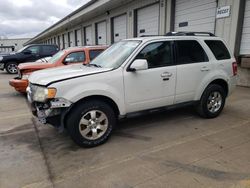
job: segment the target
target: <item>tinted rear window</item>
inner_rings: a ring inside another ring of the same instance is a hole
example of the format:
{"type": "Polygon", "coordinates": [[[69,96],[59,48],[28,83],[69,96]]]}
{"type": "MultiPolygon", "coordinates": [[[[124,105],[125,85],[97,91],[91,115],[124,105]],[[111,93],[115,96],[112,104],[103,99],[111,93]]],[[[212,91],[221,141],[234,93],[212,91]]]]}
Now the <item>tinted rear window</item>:
{"type": "Polygon", "coordinates": [[[205,42],[208,46],[214,55],[217,60],[231,59],[229,58],[231,58],[230,54],[225,45],[222,41],[216,40],[206,40],[205,42]]]}
{"type": "Polygon", "coordinates": [[[43,50],[43,54],[46,54],[51,55],[56,53],[57,51],[56,47],[54,46],[42,46],[43,50]]]}
{"type": "Polygon", "coordinates": [[[208,58],[205,52],[202,47],[197,41],[193,40],[184,40],[180,41],[175,41],[177,50],[177,63],[180,64],[186,64],[203,62],[207,62],[208,60],[208,58]]]}
{"type": "Polygon", "coordinates": [[[90,52],[89,56],[90,54],[90,60],[93,60],[95,58],[105,50],[90,50],[89,54],[90,52]]]}

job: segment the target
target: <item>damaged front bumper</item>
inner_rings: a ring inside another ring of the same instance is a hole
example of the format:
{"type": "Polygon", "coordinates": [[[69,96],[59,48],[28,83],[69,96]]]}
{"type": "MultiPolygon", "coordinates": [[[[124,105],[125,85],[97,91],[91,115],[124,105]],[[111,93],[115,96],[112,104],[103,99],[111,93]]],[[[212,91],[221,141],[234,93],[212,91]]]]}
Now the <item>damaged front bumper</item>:
{"type": "Polygon", "coordinates": [[[28,93],[28,99],[32,113],[33,113],[33,115],[37,117],[40,123],[41,122],[43,124],[50,124],[53,126],[62,130],[64,127],[64,118],[65,116],[69,111],[70,110],[73,103],[65,99],[61,98],[55,99],[48,101],[45,103],[43,103],[32,101],[32,98],[31,98],[28,93]]]}

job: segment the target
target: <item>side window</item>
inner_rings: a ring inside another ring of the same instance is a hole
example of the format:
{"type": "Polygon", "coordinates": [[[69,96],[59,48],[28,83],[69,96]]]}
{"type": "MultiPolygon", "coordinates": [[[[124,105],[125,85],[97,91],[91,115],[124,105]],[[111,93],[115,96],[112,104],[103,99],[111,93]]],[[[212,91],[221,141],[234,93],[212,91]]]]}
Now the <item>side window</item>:
{"type": "Polygon", "coordinates": [[[32,54],[39,54],[39,46],[32,46],[26,49],[27,50],[31,51],[32,54]]]}
{"type": "Polygon", "coordinates": [[[177,64],[186,64],[203,62],[207,62],[208,60],[208,58],[205,52],[201,46],[197,41],[193,40],[184,40],[180,41],[175,41],[176,45],[177,55],[177,64]]]}
{"type": "Polygon", "coordinates": [[[90,50],[89,52],[90,60],[92,60],[102,53],[104,50],[90,50]]]}
{"type": "Polygon", "coordinates": [[[56,50],[54,46],[42,46],[43,52],[43,54],[47,55],[51,55],[55,53],[56,51],[56,50]]]}
{"type": "Polygon", "coordinates": [[[65,58],[68,59],[69,59],[71,63],[84,62],[85,60],[85,53],[83,52],[74,52],[70,54],[65,58]]]}
{"type": "Polygon", "coordinates": [[[225,45],[222,41],[216,40],[206,40],[205,42],[208,46],[214,55],[217,60],[222,60],[229,59],[231,58],[230,54],[225,45]]]}
{"type": "Polygon", "coordinates": [[[156,42],[146,46],[137,56],[136,59],[145,59],[149,62],[148,63],[149,68],[155,68],[160,67],[173,65],[172,55],[171,48],[171,43],[169,42],[156,42]]]}

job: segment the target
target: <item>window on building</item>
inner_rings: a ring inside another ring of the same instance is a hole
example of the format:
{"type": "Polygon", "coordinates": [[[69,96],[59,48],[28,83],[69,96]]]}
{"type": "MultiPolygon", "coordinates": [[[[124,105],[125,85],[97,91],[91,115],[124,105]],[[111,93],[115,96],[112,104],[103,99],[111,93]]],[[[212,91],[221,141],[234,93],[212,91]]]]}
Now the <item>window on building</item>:
{"type": "Polygon", "coordinates": [[[218,40],[206,40],[205,42],[208,46],[214,55],[217,60],[231,59],[229,58],[231,58],[230,54],[225,45],[222,41],[218,40]]]}
{"type": "Polygon", "coordinates": [[[208,58],[205,52],[201,46],[197,41],[193,40],[184,40],[180,41],[175,41],[176,45],[177,55],[177,64],[186,64],[203,62],[207,62],[208,60],[208,58]]]}
{"type": "Polygon", "coordinates": [[[136,59],[145,59],[149,62],[148,63],[149,68],[154,68],[168,66],[173,65],[173,62],[171,48],[171,43],[169,42],[158,42],[147,45],[137,56],[136,59]]]}

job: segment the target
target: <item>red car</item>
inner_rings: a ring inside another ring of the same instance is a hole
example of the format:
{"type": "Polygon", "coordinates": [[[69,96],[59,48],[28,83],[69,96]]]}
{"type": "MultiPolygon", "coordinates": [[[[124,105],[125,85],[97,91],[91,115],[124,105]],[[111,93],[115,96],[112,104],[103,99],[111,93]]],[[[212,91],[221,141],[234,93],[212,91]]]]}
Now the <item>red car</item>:
{"type": "Polygon", "coordinates": [[[35,71],[50,68],[68,65],[78,63],[87,64],[93,59],[96,57],[103,51],[108,47],[106,46],[87,46],[85,47],[74,47],[70,48],[60,51],[53,56],[53,57],[48,60],[48,62],[40,62],[28,63],[20,64],[18,67],[18,77],[15,78],[10,80],[9,83],[12,87],[14,87],[16,91],[23,93],[26,93],[26,89],[28,85],[28,78],[31,73],[35,71]]]}

